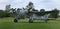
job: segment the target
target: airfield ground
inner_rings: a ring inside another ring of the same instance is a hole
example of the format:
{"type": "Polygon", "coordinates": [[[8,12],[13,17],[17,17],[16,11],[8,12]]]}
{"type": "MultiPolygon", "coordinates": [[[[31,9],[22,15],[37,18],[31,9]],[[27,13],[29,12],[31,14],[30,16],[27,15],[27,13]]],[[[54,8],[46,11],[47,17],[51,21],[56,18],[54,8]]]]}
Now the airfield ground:
{"type": "Polygon", "coordinates": [[[32,23],[28,23],[28,19],[23,19],[19,20],[19,22],[18,23],[14,23],[13,20],[15,18],[10,17],[8,18],[0,18],[0,29],[60,29],[60,18],[58,18],[55,20],[50,20],[46,23],[45,24],[44,20],[34,20],[34,22],[32,23]]]}

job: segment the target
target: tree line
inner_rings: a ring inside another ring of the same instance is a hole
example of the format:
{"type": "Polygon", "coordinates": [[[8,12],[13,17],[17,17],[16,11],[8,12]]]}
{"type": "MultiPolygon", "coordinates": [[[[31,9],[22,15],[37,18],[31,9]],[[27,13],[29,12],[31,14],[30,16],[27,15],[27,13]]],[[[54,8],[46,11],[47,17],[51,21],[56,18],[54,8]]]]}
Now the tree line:
{"type": "MultiPolygon", "coordinates": [[[[6,5],[5,10],[0,10],[0,18],[7,17],[14,17],[15,15],[11,13],[13,11],[10,11],[14,9],[10,7],[12,6],[9,4],[10,5],[6,5]]],[[[57,18],[59,13],[59,10],[56,8],[51,11],[53,12],[51,12],[49,17],[53,18],[57,18]]],[[[32,11],[37,11],[38,13],[38,10],[34,8],[34,4],[32,2],[28,2],[30,3],[25,7],[32,6],[31,9],[33,7],[32,11]]],[[[42,13],[45,12],[45,9],[40,9],[40,13],[41,11],[42,15],[46,13],[42,13]]],[[[47,12],[48,14],[48,11],[47,12]]],[[[39,13],[39,15],[40,15],[40,14],[39,13]]]]}

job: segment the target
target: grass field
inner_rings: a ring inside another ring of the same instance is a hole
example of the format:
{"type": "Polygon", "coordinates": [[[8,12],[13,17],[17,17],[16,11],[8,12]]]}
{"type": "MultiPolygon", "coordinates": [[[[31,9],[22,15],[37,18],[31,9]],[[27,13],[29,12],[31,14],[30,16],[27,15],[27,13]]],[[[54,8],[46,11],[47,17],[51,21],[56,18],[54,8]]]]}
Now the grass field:
{"type": "Polygon", "coordinates": [[[23,19],[19,20],[19,22],[18,23],[14,23],[13,20],[15,18],[10,18],[12,17],[8,18],[0,18],[0,29],[60,29],[60,19],[59,21],[60,18],[57,18],[57,20],[49,20],[48,23],[45,23],[44,20],[34,20],[34,23],[28,23],[28,19],[23,19]]]}

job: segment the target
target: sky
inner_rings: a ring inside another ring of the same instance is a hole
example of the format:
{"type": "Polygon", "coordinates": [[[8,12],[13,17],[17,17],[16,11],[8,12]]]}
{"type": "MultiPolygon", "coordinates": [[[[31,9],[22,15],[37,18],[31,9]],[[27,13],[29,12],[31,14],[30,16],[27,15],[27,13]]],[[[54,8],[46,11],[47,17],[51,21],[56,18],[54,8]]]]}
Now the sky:
{"type": "Polygon", "coordinates": [[[60,9],[60,0],[0,0],[0,9],[3,9],[4,10],[6,5],[11,4],[11,7],[14,8],[19,8],[26,7],[27,6],[29,2],[33,2],[34,6],[34,8],[39,10],[43,8],[44,9],[49,11],[50,10],[54,9],[55,8],[60,9]]]}

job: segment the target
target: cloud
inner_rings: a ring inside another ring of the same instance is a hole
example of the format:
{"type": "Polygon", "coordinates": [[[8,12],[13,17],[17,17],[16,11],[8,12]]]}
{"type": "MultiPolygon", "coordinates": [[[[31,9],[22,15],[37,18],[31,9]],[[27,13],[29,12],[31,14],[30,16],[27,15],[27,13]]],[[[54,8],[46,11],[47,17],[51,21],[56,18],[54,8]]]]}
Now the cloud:
{"type": "Polygon", "coordinates": [[[0,9],[5,9],[5,7],[7,4],[11,4],[11,7],[16,8],[21,8],[26,6],[30,1],[33,2],[36,9],[40,9],[45,8],[43,9],[49,10],[55,8],[56,8],[60,9],[60,0],[0,0],[0,9]]]}
{"type": "Polygon", "coordinates": [[[0,0],[0,9],[5,9],[5,7],[6,5],[11,3],[13,1],[11,0],[0,0]]]}

